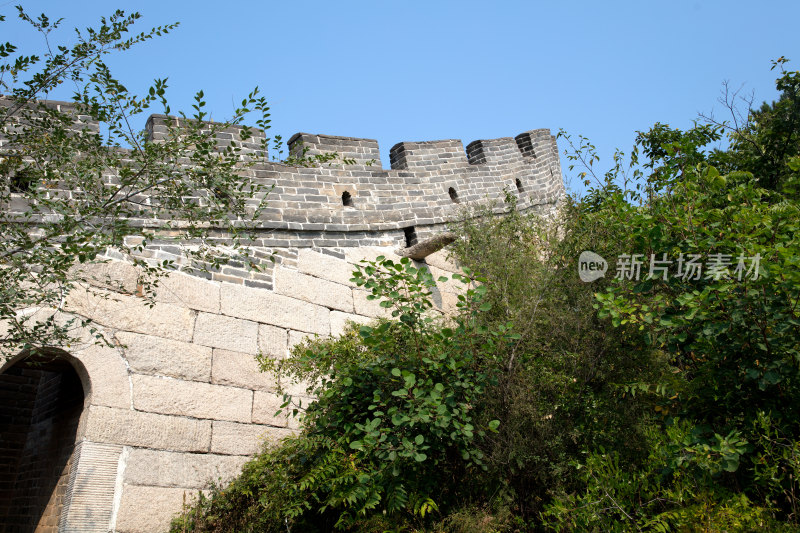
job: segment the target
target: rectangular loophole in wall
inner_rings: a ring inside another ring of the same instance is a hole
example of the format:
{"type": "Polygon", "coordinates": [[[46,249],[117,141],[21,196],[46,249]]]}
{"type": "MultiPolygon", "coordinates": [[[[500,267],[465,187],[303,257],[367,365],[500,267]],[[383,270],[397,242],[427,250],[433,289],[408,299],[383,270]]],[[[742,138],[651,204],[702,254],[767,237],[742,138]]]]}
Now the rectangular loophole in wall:
{"type": "Polygon", "coordinates": [[[405,246],[410,247],[416,245],[418,242],[418,240],[414,225],[409,227],[403,228],[404,233],[405,237],[405,246]]]}

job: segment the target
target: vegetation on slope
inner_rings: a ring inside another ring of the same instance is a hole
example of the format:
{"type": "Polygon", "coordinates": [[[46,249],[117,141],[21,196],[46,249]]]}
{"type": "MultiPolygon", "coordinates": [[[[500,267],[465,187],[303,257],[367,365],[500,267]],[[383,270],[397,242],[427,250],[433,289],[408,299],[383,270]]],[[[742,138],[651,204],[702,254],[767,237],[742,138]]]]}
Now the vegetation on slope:
{"type": "MultiPolygon", "coordinates": [[[[310,382],[318,401],[309,406],[301,435],[259,455],[230,486],[218,488],[175,521],[173,531],[614,531],[797,531],[800,464],[800,335],[799,148],[800,72],[784,72],[781,58],[780,100],[749,114],[745,126],[733,129],[707,122],[684,132],[658,124],[639,137],[629,170],[618,163],[582,201],[566,199],[557,225],[512,211],[506,218],[473,218],[463,224],[455,255],[465,267],[467,289],[456,316],[444,321],[430,314],[432,279],[426,269],[382,259],[365,265],[354,279],[393,310],[394,319],[354,329],[338,339],[313,341],[299,349],[279,371],[310,382]],[[578,257],[588,249],[609,261],[607,276],[588,284],[578,278],[578,257]],[[727,133],[731,144],[726,150],[708,148],[727,133]],[[702,262],[700,274],[688,266],[702,262]]],[[[583,142],[571,156],[577,161],[594,162],[590,144],[583,142]]]]}

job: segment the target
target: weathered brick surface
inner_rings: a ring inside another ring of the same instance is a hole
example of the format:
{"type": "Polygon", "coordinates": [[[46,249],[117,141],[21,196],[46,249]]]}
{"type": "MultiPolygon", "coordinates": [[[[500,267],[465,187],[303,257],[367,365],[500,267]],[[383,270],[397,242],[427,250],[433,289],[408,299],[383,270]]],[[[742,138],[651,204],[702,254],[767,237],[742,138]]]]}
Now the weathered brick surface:
{"type": "Polygon", "coordinates": [[[193,343],[200,345],[252,354],[258,353],[258,324],[252,321],[206,313],[200,313],[197,318],[196,328],[193,343]]]}
{"type": "Polygon", "coordinates": [[[353,307],[352,291],[349,287],[336,283],[304,274],[287,268],[278,268],[275,272],[275,292],[297,299],[346,312],[353,312],[353,307]]]}
{"type": "Polygon", "coordinates": [[[249,422],[252,405],[252,390],[151,376],[133,374],[132,378],[134,403],[135,409],[146,412],[193,417],[193,418],[249,422]]]}
{"type": "Polygon", "coordinates": [[[189,309],[169,304],[157,303],[150,308],[143,299],[131,296],[126,296],[99,290],[75,290],[71,291],[67,299],[67,310],[92,319],[99,324],[121,330],[140,333],[182,341],[191,341],[194,327],[195,313],[189,309]]]}
{"type": "Polygon", "coordinates": [[[224,315],[257,321],[277,326],[325,335],[329,334],[329,310],[324,307],[267,291],[250,289],[233,285],[223,285],[221,295],[221,310],[224,315]]]}
{"type": "Polygon", "coordinates": [[[304,342],[308,339],[313,339],[317,337],[304,332],[290,330],[288,333],[288,347],[291,354],[292,349],[293,350],[295,346],[304,342]]]}
{"type": "Polygon", "coordinates": [[[425,258],[425,263],[430,266],[436,267],[448,273],[455,273],[459,271],[458,265],[456,263],[450,255],[449,251],[445,249],[446,250],[441,250],[430,255],[425,258]]]}
{"type": "Polygon", "coordinates": [[[355,285],[351,281],[353,268],[343,257],[339,258],[313,250],[307,249],[300,249],[298,256],[298,263],[297,267],[299,271],[309,275],[351,287],[355,285]]]}
{"type": "Polygon", "coordinates": [[[254,356],[250,354],[219,349],[214,349],[213,356],[212,383],[219,385],[226,385],[256,390],[275,390],[277,386],[276,378],[268,373],[262,372],[254,356]]]}
{"type": "Polygon", "coordinates": [[[266,443],[274,443],[293,433],[291,430],[261,425],[214,421],[211,448],[212,453],[231,455],[252,455],[258,453],[266,443]]]}
{"type": "Polygon", "coordinates": [[[159,280],[159,284],[156,290],[156,301],[178,305],[192,309],[213,313],[219,313],[220,288],[218,283],[210,282],[198,277],[176,272],[169,275],[159,280]]]}
{"type": "Polygon", "coordinates": [[[280,408],[284,402],[283,396],[271,392],[255,391],[252,416],[252,422],[259,424],[263,424],[280,427],[287,427],[290,423],[290,408],[280,408]]]}
{"type": "Polygon", "coordinates": [[[358,324],[367,324],[373,321],[375,319],[370,317],[359,315],[334,311],[331,314],[331,336],[337,336],[343,333],[348,322],[354,322],[358,324]]]}
{"type": "Polygon", "coordinates": [[[184,502],[191,504],[196,496],[197,491],[190,489],[142,486],[128,484],[123,487],[116,523],[116,533],[152,533],[168,531],[171,519],[182,511],[184,502]]]}
{"type": "Polygon", "coordinates": [[[259,349],[262,353],[271,357],[280,359],[286,357],[288,348],[287,339],[287,330],[266,324],[259,324],[259,330],[258,345],[259,349]]]}
{"type": "Polygon", "coordinates": [[[114,508],[114,502],[120,459],[123,452],[123,446],[90,442],[84,440],[77,445],[71,459],[70,479],[65,496],[65,504],[60,518],[58,531],[66,533],[72,532],[93,533],[106,533],[110,524],[114,508]]]}
{"type": "Polygon", "coordinates": [[[440,291],[455,294],[463,294],[470,287],[458,280],[452,279],[452,272],[440,268],[429,264],[427,267],[433,277],[437,282],[437,287],[440,291]],[[441,278],[439,277],[445,277],[449,279],[444,282],[437,281],[441,278]]]}
{"type": "Polygon", "coordinates": [[[225,484],[239,473],[244,463],[249,459],[245,456],[185,453],[135,448],[130,452],[124,472],[124,482],[133,485],[160,487],[176,487],[194,489],[204,489],[209,487],[211,483],[225,484]]]}
{"type": "Polygon", "coordinates": [[[125,262],[114,260],[109,260],[104,262],[82,264],[74,268],[72,273],[84,280],[88,284],[113,290],[134,294],[138,289],[139,272],[134,265],[125,262]]]}
{"type": "Polygon", "coordinates": [[[369,246],[360,246],[346,249],[345,254],[346,261],[354,265],[359,264],[363,261],[374,261],[377,257],[382,256],[398,263],[402,258],[394,253],[394,248],[389,247],[369,246]]]}
{"type": "Polygon", "coordinates": [[[102,406],[130,409],[132,394],[126,363],[118,351],[107,346],[92,344],[81,348],[72,354],[79,362],[86,375],[79,371],[85,388],[88,386],[91,391],[91,405],[102,406]]]}
{"type": "Polygon", "coordinates": [[[368,299],[370,293],[364,290],[353,290],[354,309],[356,314],[372,318],[389,317],[391,316],[391,309],[381,307],[379,299],[372,300],[368,299]]]}
{"type": "Polygon", "coordinates": [[[119,409],[104,407],[91,407],[87,416],[84,437],[95,442],[119,444],[167,450],[203,452],[208,452],[211,442],[211,421],[143,412],[126,409],[119,409]]]}
{"type": "Polygon", "coordinates": [[[210,381],[211,375],[212,349],[209,347],[151,336],[125,332],[118,332],[115,337],[123,346],[124,353],[132,371],[137,373],[159,375],[195,381],[210,381]]]}

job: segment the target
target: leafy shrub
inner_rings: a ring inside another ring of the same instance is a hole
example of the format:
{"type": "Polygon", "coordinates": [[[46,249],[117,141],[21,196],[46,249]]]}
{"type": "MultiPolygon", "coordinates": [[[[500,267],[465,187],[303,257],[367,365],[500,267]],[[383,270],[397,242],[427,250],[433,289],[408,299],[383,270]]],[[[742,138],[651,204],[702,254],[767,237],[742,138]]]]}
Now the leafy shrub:
{"type": "Polygon", "coordinates": [[[728,439],[718,435],[718,444],[705,447],[697,445],[691,424],[685,421],[677,421],[665,428],[651,427],[649,432],[650,452],[646,462],[636,465],[625,465],[616,450],[600,450],[593,453],[583,462],[573,464],[584,482],[583,491],[557,494],[542,514],[544,528],[551,531],[742,531],[795,531],[795,525],[777,519],[771,501],[759,504],[740,491],[728,489],[720,481],[721,474],[728,469],[728,461],[741,453],[742,442],[728,439]]]}
{"type": "MultiPolygon", "coordinates": [[[[270,368],[294,380],[312,383],[307,391],[316,398],[303,414],[304,433],[277,451],[268,451],[241,476],[256,481],[241,488],[235,482],[232,489],[251,510],[245,513],[265,531],[281,530],[288,524],[306,531],[345,528],[360,530],[376,516],[399,514],[399,520],[424,521],[429,514],[455,504],[460,486],[453,481],[477,478],[486,468],[480,442],[500,424],[484,416],[482,399],[488,387],[496,383],[498,358],[517,337],[506,324],[490,329],[476,321],[477,314],[490,308],[482,301],[487,289],[465,276],[455,275],[468,286],[459,301],[460,312],[448,322],[432,314],[431,289],[435,284],[427,268],[417,268],[406,258],[399,263],[380,257],[355,273],[354,282],[370,291],[373,299],[382,298],[381,306],[391,309],[396,321],[384,321],[349,332],[338,339],[312,341],[296,350],[294,356],[270,368]],[[269,491],[251,495],[256,486],[269,491]],[[269,494],[274,490],[281,492],[277,499],[269,494]]],[[[218,501],[201,503],[206,521],[222,503],[218,501]]],[[[232,505],[225,504],[226,512],[237,512],[232,505]]]]}
{"type": "Polygon", "coordinates": [[[798,302],[800,298],[797,183],[800,178],[800,161],[785,149],[797,135],[797,124],[787,129],[798,105],[797,92],[800,81],[797,73],[784,73],[777,85],[786,93],[780,102],[754,113],[747,128],[732,132],[732,149],[728,154],[706,148],[721,137],[720,127],[701,124],[685,132],[659,124],[637,138],[650,172],[638,189],[619,188],[616,171],[609,174],[602,190],[594,191],[586,216],[622,235],[623,253],[644,258],[641,279],[619,275],[596,292],[598,315],[623,328],[633,327],[643,332],[645,344],[668,354],[673,371],[658,383],[627,383],[626,392],[645,392],[664,418],[656,427],[647,461],[633,466],[618,460],[620,448],[597,449],[578,466],[585,472],[582,490],[559,495],[545,510],[548,525],[555,530],[632,528],[664,530],[788,530],[797,527],[797,467],[800,361],[798,302]],[[667,275],[647,276],[648,258],[674,259],[667,275]],[[692,256],[716,267],[697,276],[686,274],[685,261],[692,256]],[[756,174],[769,166],[771,175],[756,174]]]}
{"type": "Polygon", "coordinates": [[[479,318],[488,327],[510,321],[520,336],[504,357],[502,377],[484,398],[487,410],[501,422],[498,434],[486,441],[488,462],[498,493],[509,499],[516,513],[528,521],[534,520],[551,493],[579,488],[581,482],[570,463],[584,459],[587,452],[600,447],[619,450],[630,464],[638,461],[647,454],[643,432],[654,414],[652,402],[624,393],[622,385],[636,381],[660,381],[667,367],[659,351],[646,347],[640,331],[631,327],[612,328],[608,320],[597,319],[594,294],[598,287],[581,282],[577,275],[577,263],[581,250],[592,249],[603,253],[617,248],[617,237],[602,224],[588,218],[574,202],[567,198],[555,223],[513,209],[506,217],[470,217],[464,222],[455,252],[460,262],[484,277],[488,288],[486,299],[493,306],[479,318]]]}

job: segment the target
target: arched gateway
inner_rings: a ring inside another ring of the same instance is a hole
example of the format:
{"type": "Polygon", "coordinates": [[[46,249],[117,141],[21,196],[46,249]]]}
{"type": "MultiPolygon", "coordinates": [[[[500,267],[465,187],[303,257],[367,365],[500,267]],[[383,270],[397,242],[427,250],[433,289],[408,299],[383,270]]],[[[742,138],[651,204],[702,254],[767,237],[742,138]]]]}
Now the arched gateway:
{"type": "Polygon", "coordinates": [[[119,354],[112,349],[89,346],[70,354],[54,348],[35,355],[23,353],[4,362],[0,367],[0,532],[107,532],[112,519],[115,484],[122,447],[88,441],[85,429],[91,417],[90,406],[107,404],[110,397],[130,395],[126,380],[114,379],[115,359],[122,364],[119,354]],[[99,379],[90,378],[94,372],[99,379]]]}
{"type": "Polygon", "coordinates": [[[79,376],[67,358],[56,352],[37,357],[24,358],[9,366],[0,376],[0,445],[0,494],[0,522],[2,531],[23,531],[28,530],[46,533],[56,532],[68,484],[76,438],[85,398],[84,389],[79,376]]]}

